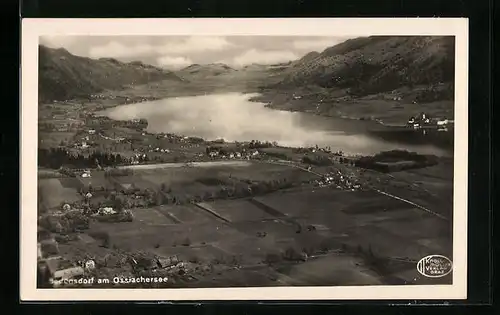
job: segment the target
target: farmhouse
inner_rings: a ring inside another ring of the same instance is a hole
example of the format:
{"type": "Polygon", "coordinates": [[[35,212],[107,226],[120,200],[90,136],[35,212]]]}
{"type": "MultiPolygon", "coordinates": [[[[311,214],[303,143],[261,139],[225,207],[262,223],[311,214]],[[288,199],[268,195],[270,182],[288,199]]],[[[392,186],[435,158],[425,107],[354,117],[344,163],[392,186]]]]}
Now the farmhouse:
{"type": "Polygon", "coordinates": [[[116,214],[117,212],[111,207],[105,207],[98,209],[98,214],[101,215],[107,215],[116,214]]]}
{"type": "Polygon", "coordinates": [[[84,267],[85,265],[85,269],[90,270],[96,269],[95,268],[95,262],[92,260],[88,260],[87,262],[86,260],[84,267]]]}
{"type": "Polygon", "coordinates": [[[163,269],[176,264],[179,263],[179,259],[178,259],[177,255],[166,258],[158,258],[157,261],[158,268],[159,268],[163,269]]]}

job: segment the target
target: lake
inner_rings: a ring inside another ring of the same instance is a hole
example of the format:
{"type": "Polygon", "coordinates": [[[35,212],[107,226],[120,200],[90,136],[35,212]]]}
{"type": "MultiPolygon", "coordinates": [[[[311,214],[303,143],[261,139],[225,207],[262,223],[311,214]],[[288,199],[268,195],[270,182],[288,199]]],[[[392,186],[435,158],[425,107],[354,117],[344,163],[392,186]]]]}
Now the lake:
{"type": "Polygon", "coordinates": [[[148,120],[148,131],[154,133],[172,133],[180,135],[201,137],[208,140],[223,139],[227,141],[249,141],[253,140],[268,141],[276,141],[280,145],[293,147],[322,146],[330,146],[333,151],[340,150],[349,154],[374,154],[384,150],[403,149],[428,154],[443,156],[452,155],[450,151],[429,143],[415,143],[411,141],[411,135],[403,137],[375,137],[372,132],[374,128],[382,128],[373,122],[361,121],[319,116],[306,113],[282,111],[267,108],[264,103],[248,101],[257,94],[229,93],[171,98],[118,106],[106,110],[100,113],[112,119],[119,120],[126,120],[142,118],[148,120]]]}

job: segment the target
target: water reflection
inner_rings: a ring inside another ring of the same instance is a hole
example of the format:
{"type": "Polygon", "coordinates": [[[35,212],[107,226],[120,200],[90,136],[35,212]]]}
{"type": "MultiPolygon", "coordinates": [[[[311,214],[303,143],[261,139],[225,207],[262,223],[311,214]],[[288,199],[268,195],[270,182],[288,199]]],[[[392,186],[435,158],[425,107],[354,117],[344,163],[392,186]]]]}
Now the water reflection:
{"type": "Polygon", "coordinates": [[[340,119],[322,117],[296,112],[278,111],[265,107],[263,103],[248,101],[256,94],[227,93],[196,96],[172,98],[136,104],[132,104],[120,106],[106,110],[102,113],[113,119],[122,120],[145,118],[149,122],[148,131],[155,132],[175,133],[181,135],[202,137],[209,140],[222,138],[228,141],[249,141],[253,140],[268,141],[275,141],[284,146],[304,147],[317,145],[322,146],[329,146],[334,150],[340,150],[352,154],[373,154],[384,150],[405,149],[429,154],[446,155],[445,151],[431,145],[421,145],[405,144],[400,141],[387,141],[368,135],[363,129],[363,122],[340,119]]]}

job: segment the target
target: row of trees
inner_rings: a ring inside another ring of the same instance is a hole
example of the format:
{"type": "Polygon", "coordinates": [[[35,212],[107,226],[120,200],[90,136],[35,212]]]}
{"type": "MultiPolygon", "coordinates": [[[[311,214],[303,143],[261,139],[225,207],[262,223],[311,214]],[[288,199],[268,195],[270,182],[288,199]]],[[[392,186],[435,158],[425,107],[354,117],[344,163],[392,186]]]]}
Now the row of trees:
{"type": "Polygon", "coordinates": [[[85,155],[77,153],[73,153],[63,148],[52,148],[48,149],[40,148],[38,151],[38,162],[40,166],[46,167],[54,169],[58,169],[65,165],[70,165],[77,168],[94,168],[98,166],[113,166],[123,164],[128,164],[130,160],[118,154],[95,152],[85,155]]]}
{"type": "Polygon", "coordinates": [[[438,161],[437,157],[428,155],[422,155],[417,153],[404,150],[394,150],[390,151],[385,151],[372,156],[367,156],[359,158],[354,164],[358,167],[376,170],[382,172],[386,172],[399,171],[407,169],[419,168],[436,165],[438,161]]]}
{"type": "Polygon", "coordinates": [[[84,215],[77,211],[72,211],[60,216],[46,215],[42,216],[39,220],[39,225],[45,229],[51,232],[56,233],[66,234],[76,232],[90,228],[90,221],[88,217],[84,215]]]}
{"type": "Polygon", "coordinates": [[[278,146],[278,144],[277,142],[273,142],[265,141],[262,142],[258,140],[253,140],[248,144],[248,148],[251,149],[268,148],[276,146],[278,146]]]}
{"type": "Polygon", "coordinates": [[[326,156],[307,156],[307,155],[302,158],[302,163],[319,166],[329,166],[333,164],[333,161],[329,158],[326,156]]]}

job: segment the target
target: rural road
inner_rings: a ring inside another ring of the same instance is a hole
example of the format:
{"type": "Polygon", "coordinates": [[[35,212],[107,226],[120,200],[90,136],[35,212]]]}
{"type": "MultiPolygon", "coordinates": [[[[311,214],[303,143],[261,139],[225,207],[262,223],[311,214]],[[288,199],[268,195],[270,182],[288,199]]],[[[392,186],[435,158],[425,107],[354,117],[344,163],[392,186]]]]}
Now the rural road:
{"type": "Polygon", "coordinates": [[[208,161],[206,162],[199,162],[177,163],[169,163],[147,164],[130,165],[122,166],[117,166],[118,169],[146,170],[153,169],[170,168],[193,167],[206,167],[229,166],[238,166],[243,167],[252,165],[247,161],[208,161]]]}

